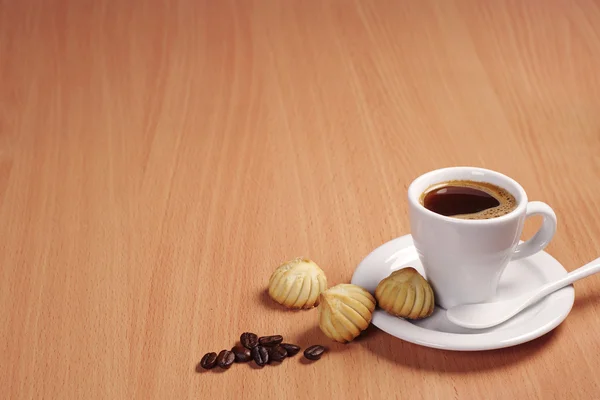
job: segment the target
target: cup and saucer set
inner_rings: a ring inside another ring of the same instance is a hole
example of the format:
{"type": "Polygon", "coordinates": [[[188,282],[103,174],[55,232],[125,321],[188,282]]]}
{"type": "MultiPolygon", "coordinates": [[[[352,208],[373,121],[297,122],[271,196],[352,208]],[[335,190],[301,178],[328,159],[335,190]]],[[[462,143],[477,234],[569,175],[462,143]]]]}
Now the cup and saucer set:
{"type": "Polygon", "coordinates": [[[394,316],[379,308],[373,314],[372,324],[387,333],[405,341],[432,348],[461,351],[476,351],[497,349],[517,345],[537,338],[556,328],[569,314],[574,303],[574,289],[572,284],[554,290],[506,321],[490,327],[473,329],[453,323],[446,315],[448,309],[467,304],[493,303],[509,300],[566,277],[567,271],[559,262],[544,250],[556,232],[557,223],[555,213],[547,204],[537,201],[529,201],[523,187],[510,177],[495,171],[474,167],[451,167],[431,171],[415,179],[408,188],[408,199],[411,234],[394,239],[376,248],[362,260],[355,270],[351,282],[364,288],[373,294],[379,282],[398,269],[413,267],[428,281],[434,292],[436,305],[432,314],[423,319],[413,320],[394,316]],[[541,215],[543,219],[542,225],[533,237],[523,242],[520,238],[526,217],[541,215]],[[486,205],[486,197],[495,197],[496,204],[486,205]],[[470,207],[475,207],[470,216],[465,217],[470,207]],[[486,196],[476,197],[479,191],[486,196]]]}

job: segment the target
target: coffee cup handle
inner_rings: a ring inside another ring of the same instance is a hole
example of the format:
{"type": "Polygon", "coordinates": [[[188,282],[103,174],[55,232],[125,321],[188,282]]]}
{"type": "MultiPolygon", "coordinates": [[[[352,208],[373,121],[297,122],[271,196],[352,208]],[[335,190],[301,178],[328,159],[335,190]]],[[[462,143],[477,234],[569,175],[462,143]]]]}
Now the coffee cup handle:
{"type": "Polygon", "coordinates": [[[543,215],[543,220],[542,225],[532,238],[518,245],[511,259],[512,260],[516,260],[528,257],[544,249],[549,243],[556,232],[557,224],[557,219],[555,213],[549,205],[539,201],[532,201],[527,204],[526,214],[526,218],[537,215],[543,215]]]}

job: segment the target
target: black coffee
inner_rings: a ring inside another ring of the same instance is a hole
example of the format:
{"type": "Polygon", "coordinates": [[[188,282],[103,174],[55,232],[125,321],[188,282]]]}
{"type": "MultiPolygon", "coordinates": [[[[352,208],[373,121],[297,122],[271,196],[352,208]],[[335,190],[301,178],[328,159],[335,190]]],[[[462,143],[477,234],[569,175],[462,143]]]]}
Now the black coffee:
{"type": "Polygon", "coordinates": [[[259,338],[258,341],[259,345],[268,347],[277,345],[283,342],[283,337],[280,335],[272,335],[270,336],[264,336],[259,338]]]}
{"type": "Polygon", "coordinates": [[[321,345],[315,345],[308,347],[303,353],[305,357],[306,358],[310,360],[319,360],[324,352],[326,351],[325,347],[321,345]]]}
{"type": "Polygon", "coordinates": [[[255,334],[251,332],[244,332],[240,337],[240,341],[242,345],[248,349],[252,349],[258,345],[258,336],[255,334]]]}
{"type": "Polygon", "coordinates": [[[464,219],[486,219],[495,218],[507,214],[516,208],[516,200],[514,196],[505,189],[487,182],[481,182],[466,180],[455,180],[434,185],[427,189],[421,196],[421,204],[429,210],[441,215],[464,219]]]}
{"type": "MultiPolygon", "coordinates": [[[[204,369],[208,370],[218,366],[223,369],[229,369],[234,362],[239,363],[243,363],[254,359],[256,366],[261,367],[272,362],[282,363],[286,358],[296,355],[301,350],[300,346],[289,343],[282,343],[283,339],[282,335],[274,335],[259,337],[255,334],[251,332],[244,332],[240,337],[240,344],[235,345],[231,350],[222,350],[218,355],[214,352],[206,353],[196,367],[196,371],[200,372],[204,369]]],[[[309,347],[304,354],[306,358],[313,360],[318,360],[326,349],[322,346],[317,345],[309,347]]]]}
{"type": "Polygon", "coordinates": [[[229,369],[234,362],[235,358],[234,353],[228,350],[222,350],[217,357],[216,362],[216,364],[220,367],[224,369],[229,369]]]}
{"type": "Polygon", "coordinates": [[[241,345],[237,345],[232,348],[231,351],[234,355],[235,359],[235,362],[241,363],[250,361],[252,358],[251,354],[251,350],[241,345]]]}
{"type": "Polygon", "coordinates": [[[288,357],[291,357],[295,355],[299,352],[301,348],[299,346],[292,344],[286,343],[282,343],[281,346],[282,347],[285,349],[288,357]]]}
{"type": "Polygon", "coordinates": [[[262,367],[269,362],[269,353],[266,347],[265,347],[258,345],[251,350],[251,354],[256,364],[260,367],[262,367]]]}
{"type": "Polygon", "coordinates": [[[217,354],[214,352],[210,352],[205,354],[202,358],[200,362],[200,366],[205,369],[210,369],[214,368],[217,362],[217,354]]]}
{"type": "Polygon", "coordinates": [[[269,351],[269,360],[271,361],[282,362],[287,356],[287,350],[283,347],[280,345],[274,345],[276,346],[270,348],[269,351]]]}

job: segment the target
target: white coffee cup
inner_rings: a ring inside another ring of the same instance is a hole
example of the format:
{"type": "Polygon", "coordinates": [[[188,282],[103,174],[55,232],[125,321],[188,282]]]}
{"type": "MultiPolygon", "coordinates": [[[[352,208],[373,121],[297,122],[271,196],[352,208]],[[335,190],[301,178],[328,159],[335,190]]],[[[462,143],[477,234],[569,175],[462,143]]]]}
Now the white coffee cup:
{"type": "Polygon", "coordinates": [[[446,309],[458,305],[489,301],[495,296],[499,280],[509,261],[530,256],[544,249],[555,234],[557,221],[555,213],[547,204],[536,201],[529,202],[525,190],[515,180],[498,172],[476,167],[451,167],[431,171],[415,179],[408,188],[409,213],[412,238],[428,279],[434,290],[437,304],[446,309]],[[427,209],[420,203],[420,198],[424,191],[432,185],[452,180],[466,180],[487,182],[508,190],[516,199],[516,208],[508,214],[493,218],[478,220],[453,218],[441,215],[427,209]],[[524,224],[526,218],[535,215],[543,215],[543,224],[535,235],[523,243],[519,243],[524,224]]]}

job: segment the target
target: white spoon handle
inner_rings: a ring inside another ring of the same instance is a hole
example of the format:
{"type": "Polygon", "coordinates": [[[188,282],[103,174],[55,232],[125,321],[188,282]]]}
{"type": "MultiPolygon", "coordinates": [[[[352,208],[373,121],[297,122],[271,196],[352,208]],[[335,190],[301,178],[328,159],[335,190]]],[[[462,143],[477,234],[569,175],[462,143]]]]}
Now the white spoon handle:
{"type": "Polygon", "coordinates": [[[534,295],[528,300],[527,304],[532,304],[555,291],[571,284],[576,281],[584,278],[596,273],[600,272],[600,257],[571,272],[563,278],[544,286],[534,295]]]}

